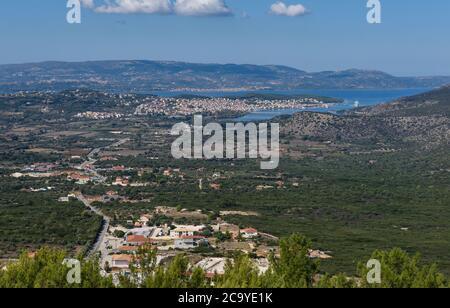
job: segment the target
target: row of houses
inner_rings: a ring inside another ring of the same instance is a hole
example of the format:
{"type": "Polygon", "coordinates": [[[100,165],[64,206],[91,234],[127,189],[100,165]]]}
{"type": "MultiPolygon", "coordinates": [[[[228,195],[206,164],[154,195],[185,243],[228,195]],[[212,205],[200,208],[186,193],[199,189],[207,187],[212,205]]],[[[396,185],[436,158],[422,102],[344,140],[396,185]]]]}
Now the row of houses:
{"type": "MultiPolygon", "coordinates": [[[[149,247],[161,251],[167,251],[171,249],[180,250],[193,250],[197,248],[210,246],[211,239],[200,234],[208,227],[204,225],[195,226],[191,225],[179,225],[172,229],[167,226],[163,227],[144,227],[131,230],[126,236],[122,245],[113,251],[112,260],[112,266],[113,270],[118,271],[128,269],[129,265],[141,247],[149,247]]],[[[234,240],[240,236],[245,239],[253,239],[259,236],[257,229],[250,228],[241,230],[238,226],[230,224],[224,223],[212,226],[213,231],[227,233],[231,234],[234,240]]]]}

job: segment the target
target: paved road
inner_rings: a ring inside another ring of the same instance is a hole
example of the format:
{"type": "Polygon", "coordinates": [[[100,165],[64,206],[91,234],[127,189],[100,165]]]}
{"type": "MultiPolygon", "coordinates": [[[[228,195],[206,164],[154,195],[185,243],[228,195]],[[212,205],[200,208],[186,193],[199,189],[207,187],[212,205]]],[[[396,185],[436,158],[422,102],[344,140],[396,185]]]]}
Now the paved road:
{"type": "MultiPolygon", "coordinates": [[[[111,219],[107,216],[99,209],[95,207],[84,197],[82,193],[76,194],[78,200],[84,204],[88,208],[96,214],[102,217],[102,227],[98,233],[94,242],[87,253],[86,252],[86,257],[89,258],[95,255],[100,250],[102,257],[104,252],[100,249],[104,240],[110,225],[111,219]]],[[[106,181],[106,178],[100,175],[97,171],[94,166],[97,161],[94,157],[98,154],[104,149],[118,147],[124,144],[131,139],[127,138],[126,139],[122,139],[108,146],[100,148],[93,149],[87,156],[88,160],[83,163],[78,167],[88,173],[92,174],[98,178],[98,181],[102,183],[106,181]],[[92,168],[88,168],[88,166],[92,166],[92,168]]]]}
{"type": "Polygon", "coordinates": [[[109,228],[111,220],[110,218],[103,214],[103,212],[99,209],[95,207],[80,193],[81,194],[77,194],[77,199],[80,201],[87,207],[91,210],[98,215],[102,217],[102,227],[96,237],[95,242],[91,245],[90,249],[86,254],[86,258],[90,258],[96,254],[99,250],[100,247],[103,242],[109,228]]]}

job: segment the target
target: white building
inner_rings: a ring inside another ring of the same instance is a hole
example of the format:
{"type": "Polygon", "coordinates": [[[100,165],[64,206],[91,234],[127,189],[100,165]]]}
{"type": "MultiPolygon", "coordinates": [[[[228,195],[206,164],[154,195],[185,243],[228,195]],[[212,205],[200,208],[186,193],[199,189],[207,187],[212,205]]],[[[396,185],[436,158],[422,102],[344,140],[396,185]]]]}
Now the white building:
{"type": "Polygon", "coordinates": [[[205,245],[209,245],[208,241],[205,237],[199,236],[190,236],[181,238],[175,240],[175,249],[179,249],[183,250],[194,249],[201,246],[202,244],[205,245]]]}
{"type": "Polygon", "coordinates": [[[113,270],[128,270],[130,265],[133,260],[133,257],[129,255],[113,255],[112,258],[112,266],[113,270]]]}
{"type": "Polygon", "coordinates": [[[206,227],[204,226],[176,226],[176,228],[170,231],[170,236],[174,238],[191,237],[195,235],[195,233],[200,232],[206,227]]]}
{"type": "Polygon", "coordinates": [[[228,259],[224,258],[206,258],[196,264],[196,267],[200,268],[208,275],[206,276],[212,277],[216,275],[222,275],[225,273],[225,269],[228,259]]]}
{"type": "Polygon", "coordinates": [[[245,239],[252,239],[258,237],[259,235],[257,230],[252,228],[247,228],[249,229],[244,229],[240,231],[241,236],[245,239]]]}

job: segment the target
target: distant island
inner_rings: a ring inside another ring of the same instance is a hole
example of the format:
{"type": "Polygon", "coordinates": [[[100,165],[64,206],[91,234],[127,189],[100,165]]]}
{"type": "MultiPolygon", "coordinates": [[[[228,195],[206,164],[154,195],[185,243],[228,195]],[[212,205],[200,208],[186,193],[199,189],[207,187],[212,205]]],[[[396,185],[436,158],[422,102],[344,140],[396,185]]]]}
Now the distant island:
{"type": "Polygon", "coordinates": [[[0,65],[0,92],[5,93],[24,91],[60,91],[70,89],[88,88],[95,90],[122,93],[142,93],[147,94],[158,91],[181,92],[241,92],[267,90],[311,89],[369,89],[434,88],[450,83],[450,76],[410,77],[396,77],[380,71],[364,70],[357,70],[329,71],[312,73],[285,66],[269,65],[204,64],[178,62],[133,60],[127,61],[56,62],[49,62],[6,65],[0,65]]]}

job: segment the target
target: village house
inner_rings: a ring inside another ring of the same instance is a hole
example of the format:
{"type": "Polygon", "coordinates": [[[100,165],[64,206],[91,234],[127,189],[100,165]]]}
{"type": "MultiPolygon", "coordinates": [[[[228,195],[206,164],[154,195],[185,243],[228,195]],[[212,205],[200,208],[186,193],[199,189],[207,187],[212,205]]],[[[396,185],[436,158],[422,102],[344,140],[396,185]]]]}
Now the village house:
{"type": "Polygon", "coordinates": [[[80,185],[84,185],[88,184],[91,180],[91,179],[88,175],[84,175],[79,173],[70,173],[68,176],[68,180],[72,180],[77,181],[76,183],[80,185]]]}
{"type": "Polygon", "coordinates": [[[129,270],[130,265],[133,261],[133,256],[129,255],[125,255],[123,254],[121,255],[113,255],[112,258],[112,262],[111,266],[113,271],[117,272],[118,271],[125,271],[129,270]]]}
{"type": "Polygon", "coordinates": [[[100,161],[117,161],[118,159],[114,157],[110,156],[105,156],[101,158],[100,161]]]}
{"type": "Polygon", "coordinates": [[[124,171],[126,170],[125,166],[121,165],[122,166],[115,166],[111,169],[114,171],[124,171]]]}
{"type": "Polygon", "coordinates": [[[272,189],[274,188],[273,186],[265,185],[258,185],[256,188],[257,191],[268,190],[268,189],[272,189]]]}
{"type": "Polygon", "coordinates": [[[147,244],[151,242],[151,240],[146,237],[142,235],[128,235],[126,239],[126,245],[129,246],[141,246],[145,244],[147,244]]]}
{"type": "Polygon", "coordinates": [[[205,246],[209,245],[208,241],[205,237],[201,236],[186,236],[175,240],[175,248],[183,250],[194,249],[203,245],[205,246]]]}
{"type": "Polygon", "coordinates": [[[212,183],[211,185],[210,183],[210,188],[214,190],[219,190],[221,189],[221,185],[217,183],[212,183]]]}
{"type": "Polygon", "coordinates": [[[142,224],[143,226],[147,225],[147,223],[151,220],[153,216],[150,214],[146,214],[141,216],[138,222],[142,224]]]}
{"type": "Polygon", "coordinates": [[[70,201],[69,197],[60,197],[58,200],[58,202],[61,202],[66,203],[70,201]]]}
{"type": "Polygon", "coordinates": [[[197,263],[195,266],[203,270],[206,274],[208,278],[214,278],[214,276],[218,275],[222,275],[225,273],[225,269],[227,264],[227,259],[225,258],[206,258],[197,263]]]}
{"type": "Polygon", "coordinates": [[[258,237],[259,235],[257,230],[253,228],[246,228],[248,229],[244,229],[240,230],[240,235],[241,233],[242,238],[247,239],[253,239],[258,237]]]}
{"type": "Polygon", "coordinates": [[[129,184],[129,180],[125,179],[124,179],[121,177],[117,177],[115,181],[112,184],[112,185],[117,186],[127,187],[129,184]]]}
{"type": "Polygon", "coordinates": [[[104,201],[103,196],[87,196],[86,199],[87,200],[92,203],[95,202],[102,202],[104,201]]]}
{"type": "Polygon", "coordinates": [[[140,228],[143,227],[143,223],[142,223],[138,221],[134,223],[134,227],[136,228],[140,228]]]}
{"type": "Polygon", "coordinates": [[[180,238],[189,236],[193,236],[198,232],[202,231],[205,227],[206,226],[177,226],[175,229],[170,231],[170,236],[174,238],[180,238]]]}

